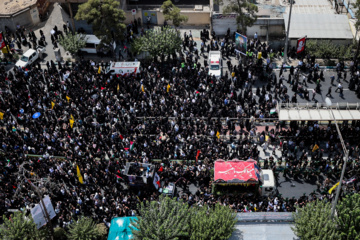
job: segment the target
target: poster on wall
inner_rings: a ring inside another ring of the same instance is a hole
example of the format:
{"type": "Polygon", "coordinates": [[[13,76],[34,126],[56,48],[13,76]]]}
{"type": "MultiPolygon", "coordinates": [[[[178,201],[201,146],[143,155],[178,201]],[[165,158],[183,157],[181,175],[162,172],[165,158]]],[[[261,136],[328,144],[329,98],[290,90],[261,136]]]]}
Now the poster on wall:
{"type": "Polygon", "coordinates": [[[297,40],[297,54],[298,54],[304,51],[305,49],[306,40],[306,36],[297,40]]]}
{"type": "Polygon", "coordinates": [[[238,51],[242,54],[246,55],[247,47],[247,37],[242,35],[238,33],[235,33],[235,37],[236,51],[238,51]]]}

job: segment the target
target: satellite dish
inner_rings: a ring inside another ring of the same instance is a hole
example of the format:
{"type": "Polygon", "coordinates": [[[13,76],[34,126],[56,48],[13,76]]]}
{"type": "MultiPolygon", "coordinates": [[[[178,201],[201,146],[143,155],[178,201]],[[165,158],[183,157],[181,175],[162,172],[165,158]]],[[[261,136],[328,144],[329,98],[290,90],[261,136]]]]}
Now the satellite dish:
{"type": "Polygon", "coordinates": [[[327,106],[331,106],[332,104],[332,102],[330,98],[328,97],[326,97],[325,100],[325,102],[327,106]]]}

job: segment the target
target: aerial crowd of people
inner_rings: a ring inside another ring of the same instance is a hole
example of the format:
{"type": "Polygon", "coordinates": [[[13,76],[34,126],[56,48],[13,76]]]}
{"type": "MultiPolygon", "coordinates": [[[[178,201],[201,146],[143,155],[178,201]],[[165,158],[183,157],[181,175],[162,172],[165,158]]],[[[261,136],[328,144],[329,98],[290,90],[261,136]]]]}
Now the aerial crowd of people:
{"type": "MultiPolygon", "coordinates": [[[[185,34],[183,50],[176,58],[163,61],[140,62],[142,68],[139,74],[126,76],[106,74],[104,70],[110,63],[90,61],[83,58],[72,64],[50,62],[44,70],[39,63],[25,69],[17,68],[7,72],[2,65],[0,72],[0,141],[1,145],[0,202],[0,215],[10,216],[10,209],[30,210],[40,200],[27,180],[47,178],[53,183],[50,187],[38,181],[38,185],[45,195],[50,195],[56,214],[55,222],[60,226],[65,227],[81,215],[91,216],[95,220],[109,225],[112,218],[118,216],[133,216],[137,214],[137,205],[140,201],[157,199],[161,193],[156,190],[151,182],[140,190],[129,187],[129,181],[124,172],[126,162],[153,164],[163,186],[170,182],[175,182],[178,190],[174,196],[192,205],[210,206],[219,203],[230,207],[238,212],[257,211],[295,211],[296,207],[318,198],[330,200],[334,195],[326,192],[339,177],[343,160],[343,153],[334,125],[321,126],[316,122],[294,122],[287,126],[277,120],[276,106],[278,102],[295,102],[298,88],[288,89],[284,86],[283,81],[293,82],[295,86],[300,84],[299,72],[308,71],[319,78],[321,74],[314,61],[306,61],[309,66],[302,70],[302,65],[290,71],[289,79],[285,79],[281,73],[278,78],[269,64],[264,69],[255,57],[246,56],[236,65],[228,62],[229,72],[219,79],[208,75],[206,64],[199,64],[199,55],[207,55],[205,48],[218,49],[234,58],[232,37],[229,32],[223,40],[219,40],[215,33],[204,31],[202,35],[203,44],[198,52],[191,35],[185,34]],[[258,161],[262,168],[272,168],[277,176],[281,174],[288,179],[302,179],[318,185],[318,192],[298,198],[285,198],[279,194],[266,198],[257,195],[239,194],[231,196],[215,196],[211,191],[214,161],[218,159],[230,160],[235,158],[245,160],[250,158],[258,161]],[[18,169],[25,161],[27,172],[23,175],[18,175],[18,169]],[[274,122],[274,127],[260,128],[259,123],[274,122]],[[261,157],[261,151],[268,151],[271,157],[261,157]],[[263,87],[252,88],[256,82],[263,82],[263,87]],[[83,178],[83,183],[79,182],[77,165],[83,178]],[[295,90],[293,98],[288,96],[291,90],[295,90]],[[320,145],[320,149],[313,151],[315,144],[320,145]],[[195,186],[196,192],[189,188],[195,186]]],[[[350,152],[351,161],[346,172],[346,193],[358,192],[357,179],[359,168],[359,122],[343,123],[341,129],[350,152]]],[[[261,52],[265,59],[272,53],[271,49],[257,37],[250,40],[249,51],[261,52]]],[[[357,79],[355,72],[351,78],[357,79]]]]}

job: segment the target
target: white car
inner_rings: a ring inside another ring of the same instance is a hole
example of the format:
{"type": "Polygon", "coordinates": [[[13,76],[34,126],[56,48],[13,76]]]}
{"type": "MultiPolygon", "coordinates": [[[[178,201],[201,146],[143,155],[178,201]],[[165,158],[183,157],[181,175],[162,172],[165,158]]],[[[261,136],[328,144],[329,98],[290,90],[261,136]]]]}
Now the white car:
{"type": "MultiPolygon", "coordinates": [[[[38,50],[30,49],[26,51],[16,63],[15,66],[18,67],[24,68],[31,65],[33,63],[39,58],[39,53],[36,51],[38,50]]],[[[42,53],[44,50],[43,48],[39,48],[42,53]]]]}

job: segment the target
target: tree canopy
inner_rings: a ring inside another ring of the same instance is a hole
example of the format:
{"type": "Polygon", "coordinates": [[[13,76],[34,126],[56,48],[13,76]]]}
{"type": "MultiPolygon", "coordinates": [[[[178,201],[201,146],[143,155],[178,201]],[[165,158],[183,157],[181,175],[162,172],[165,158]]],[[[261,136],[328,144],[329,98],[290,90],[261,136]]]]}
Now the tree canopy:
{"type": "Polygon", "coordinates": [[[140,217],[136,220],[133,221],[133,232],[135,239],[174,240],[180,239],[185,240],[217,240],[228,239],[231,235],[234,229],[235,221],[235,213],[230,208],[219,205],[211,207],[207,205],[202,207],[194,206],[189,207],[188,203],[167,197],[161,196],[159,201],[150,201],[142,202],[139,207],[140,217]]]}
{"type": "Polygon", "coordinates": [[[143,52],[147,52],[153,57],[161,56],[162,54],[167,55],[172,54],[177,51],[180,51],[182,42],[181,38],[178,32],[174,29],[168,26],[163,28],[163,30],[159,29],[154,29],[148,30],[144,36],[136,38],[132,44],[132,49],[136,55],[137,54],[143,52]]]}
{"type": "Polygon", "coordinates": [[[100,235],[100,234],[96,225],[92,219],[88,217],[84,217],[82,216],[75,222],[69,225],[69,228],[67,236],[69,240],[93,240],[97,239],[100,235]]]}
{"type": "Polygon", "coordinates": [[[246,34],[247,30],[247,27],[250,27],[256,22],[257,18],[256,14],[258,11],[258,7],[254,4],[246,0],[230,0],[225,2],[222,0],[216,0],[214,1],[218,4],[224,5],[223,12],[225,14],[236,13],[238,14],[236,18],[237,24],[238,24],[242,34],[246,34]]]}
{"type": "Polygon", "coordinates": [[[88,24],[91,24],[94,33],[103,43],[108,44],[112,43],[114,40],[123,39],[124,35],[124,31],[126,27],[123,22],[126,18],[123,10],[119,8],[120,3],[116,0],[88,0],[88,1],[80,5],[77,13],[75,17],[76,20],[86,20],[88,24]]]}
{"type": "Polygon", "coordinates": [[[346,240],[360,240],[360,194],[355,194],[353,195],[349,195],[341,200],[337,206],[337,221],[341,239],[346,240]]]}
{"type": "Polygon", "coordinates": [[[72,54],[76,54],[80,49],[85,47],[86,43],[85,36],[81,34],[73,34],[71,31],[70,33],[64,36],[64,38],[60,38],[59,42],[63,47],[64,49],[72,54]]]}
{"type": "Polygon", "coordinates": [[[164,1],[161,7],[162,10],[166,21],[172,21],[172,22],[176,27],[180,26],[181,23],[184,23],[188,21],[188,16],[180,14],[180,9],[173,4],[171,0],[167,0],[165,1],[164,1]]]}
{"type": "Polygon", "coordinates": [[[236,213],[228,207],[222,206],[218,204],[212,208],[208,209],[207,207],[195,207],[192,209],[191,220],[191,240],[225,240],[230,238],[234,230],[234,226],[236,222],[236,213]]]}
{"type": "Polygon", "coordinates": [[[307,204],[303,207],[297,209],[299,213],[294,213],[294,219],[295,223],[293,228],[292,228],[296,235],[302,239],[306,240],[310,239],[315,240],[325,239],[360,240],[360,193],[347,196],[337,203],[336,214],[332,220],[331,217],[331,202],[320,201],[312,202],[307,204]]]}
{"type": "Polygon", "coordinates": [[[6,216],[3,216],[4,223],[0,227],[0,239],[5,240],[43,240],[47,239],[47,229],[42,229],[38,230],[35,223],[31,217],[26,217],[24,212],[16,212],[11,215],[11,219],[6,218],[6,216]]]}
{"type": "Polygon", "coordinates": [[[177,201],[172,199],[168,197],[160,196],[159,202],[153,201],[142,202],[139,207],[139,212],[141,217],[133,222],[133,227],[136,228],[132,231],[134,235],[135,240],[159,239],[164,240],[173,240],[181,238],[189,237],[190,227],[190,215],[188,211],[188,206],[181,201],[177,201]]]}

